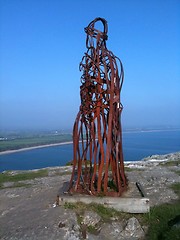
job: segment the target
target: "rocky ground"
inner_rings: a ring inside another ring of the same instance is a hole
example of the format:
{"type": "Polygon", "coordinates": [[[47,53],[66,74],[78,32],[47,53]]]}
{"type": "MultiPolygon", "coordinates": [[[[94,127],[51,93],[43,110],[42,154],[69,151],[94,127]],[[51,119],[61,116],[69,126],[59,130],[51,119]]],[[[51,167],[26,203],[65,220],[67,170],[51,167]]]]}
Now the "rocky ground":
{"type": "MultiPolygon", "coordinates": [[[[34,240],[38,239],[67,240],[90,239],[94,240],[99,239],[111,240],[116,239],[145,239],[145,235],[147,227],[140,224],[136,216],[129,215],[129,218],[123,219],[114,218],[105,223],[97,213],[87,209],[84,214],[80,225],[75,209],[67,209],[63,206],[55,207],[56,195],[66,190],[70,177],[71,167],[57,167],[55,168],[48,168],[48,176],[23,182],[30,184],[30,187],[13,187],[13,183],[4,183],[4,188],[0,189],[0,239],[15,240],[34,240]],[[90,231],[86,231],[88,226],[92,227],[99,224],[99,228],[95,235],[90,231]],[[82,229],[83,225],[85,229],[82,229]]],[[[150,205],[152,206],[173,201],[179,198],[170,187],[174,183],[180,182],[180,167],[179,163],[180,157],[180,152],[179,153],[164,155],[159,156],[157,155],[149,157],[139,162],[126,163],[126,174],[129,180],[130,186],[134,186],[136,182],[140,182],[144,189],[147,196],[150,200],[150,205]]],[[[11,173],[16,175],[16,172],[11,173]]]]}

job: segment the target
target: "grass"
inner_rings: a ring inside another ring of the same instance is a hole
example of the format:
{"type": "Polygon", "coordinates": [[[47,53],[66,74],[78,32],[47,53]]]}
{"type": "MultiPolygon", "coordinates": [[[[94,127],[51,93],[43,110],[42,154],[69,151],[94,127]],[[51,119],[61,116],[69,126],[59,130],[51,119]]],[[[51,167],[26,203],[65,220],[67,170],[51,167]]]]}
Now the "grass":
{"type": "MultiPolygon", "coordinates": [[[[82,166],[85,166],[85,162],[87,165],[87,167],[90,167],[90,160],[85,160],[87,161],[82,161],[82,166]]],[[[73,160],[68,162],[67,161],[66,166],[72,166],[73,164],[73,160]]]]}
{"type": "Polygon", "coordinates": [[[177,195],[178,195],[178,196],[180,200],[180,183],[175,183],[171,185],[171,190],[172,188],[177,195]]]}
{"type": "Polygon", "coordinates": [[[95,226],[90,225],[88,226],[87,227],[87,231],[92,234],[97,235],[98,235],[99,232],[99,228],[95,226]]]}
{"type": "Polygon", "coordinates": [[[44,177],[48,176],[48,170],[44,169],[43,170],[33,171],[24,173],[20,173],[14,174],[14,175],[10,172],[1,173],[0,176],[0,188],[4,187],[3,186],[3,183],[8,182],[15,182],[14,186],[19,186],[17,185],[21,186],[20,185],[22,186],[22,183],[16,183],[20,181],[31,180],[37,178],[44,177]]]}
{"type": "Polygon", "coordinates": [[[0,151],[13,150],[30,147],[42,145],[57,143],[72,141],[72,137],[71,134],[60,134],[58,135],[47,135],[31,137],[18,137],[14,139],[4,140],[0,142],[0,151]]]}
{"type": "Polygon", "coordinates": [[[167,167],[176,166],[178,166],[180,163],[180,159],[175,159],[177,160],[168,161],[160,163],[160,165],[167,167]]]}
{"type": "Polygon", "coordinates": [[[62,172],[57,172],[53,175],[57,176],[61,176],[70,175],[72,174],[72,171],[66,171],[62,172]]]}
{"type": "MultiPolygon", "coordinates": [[[[3,188],[15,188],[26,187],[27,188],[32,186],[32,184],[19,182],[15,182],[13,185],[6,187],[2,187],[3,188]]],[[[0,188],[1,188],[1,187],[0,187],[0,188]]]]}
{"type": "Polygon", "coordinates": [[[127,166],[125,166],[125,172],[129,172],[138,171],[144,171],[144,169],[142,168],[131,168],[127,166]]]}
{"type": "Polygon", "coordinates": [[[179,237],[180,235],[180,228],[173,227],[168,224],[170,220],[174,219],[180,212],[180,203],[178,202],[177,202],[173,204],[165,204],[151,208],[150,214],[149,217],[148,222],[149,227],[146,240],[161,240],[159,239],[167,240],[174,239],[172,240],[180,239],[179,237]]]}
{"type": "Polygon", "coordinates": [[[176,174],[180,175],[180,170],[178,170],[173,172],[177,173],[176,174]]]}
{"type": "Polygon", "coordinates": [[[148,230],[147,239],[152,240],[159,240],[164,239],[162,240],[167,240],[174,239],[172,240],[180,239],[180,227],[176,227],[170,226],[169,222],[176,218],[176,217],[180,218],[180,183],[175,183],[170,186],[178,196],[179,198],[177,202],[174,202],[170,204],[165,204],[158,206],[153,207],[151,208],[148,220],[149,229],[148,230]]]}

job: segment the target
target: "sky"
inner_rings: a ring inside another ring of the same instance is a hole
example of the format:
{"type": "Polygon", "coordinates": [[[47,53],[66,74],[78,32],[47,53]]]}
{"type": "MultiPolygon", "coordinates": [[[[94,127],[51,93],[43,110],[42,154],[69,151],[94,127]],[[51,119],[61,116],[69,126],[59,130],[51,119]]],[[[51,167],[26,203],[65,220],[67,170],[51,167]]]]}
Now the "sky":
{"type": "Polygon", "coordinates": [[[80,78],[82,74],[79,70],[79,64],[86,50],[84,28],[96,17],[104,17],[108,23],[108,35],[107,48],[120,58],[124,66],[125,76],[123,87],[121,93],[121,101],[124,107],[122,114],[122,123],[124,128],[133,127],[180,127],[180,0],[153,0],[149,1],[139,0],[93,0],[89,1],[81,0],[0,0],[0,130],[25,129],[71,129],[80,105],[80,78]]]}

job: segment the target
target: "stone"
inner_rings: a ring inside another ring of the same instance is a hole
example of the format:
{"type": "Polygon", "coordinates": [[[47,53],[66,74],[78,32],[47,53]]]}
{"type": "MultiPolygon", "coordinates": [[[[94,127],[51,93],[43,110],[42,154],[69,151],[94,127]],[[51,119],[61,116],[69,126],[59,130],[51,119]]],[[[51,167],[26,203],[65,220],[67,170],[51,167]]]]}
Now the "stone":
{"type": "Polygon", "coordinates": [[[77,218],[75,213],[68,210],[66,210],[62,217],[61,215],[61,220],[58,225],[59,229],[59,233],[60,233],[62,239],[67,240],[79,240],[80,238],[80,227],[77,222],[77,218]]]}
{"type": "Polygon", "coordinates": [[[4,182],[3,185],[4,188],[13,187],[14,186],[14,182],[4,182]]]}
{"type": "Polygon", "coordinates": [[[126,239],[143,239],[145,236],[145,234],[138,220],[134,217],[130,218],[127,222],[127,224],[125,228],[121,233],[121,237],[124,237],[126,239]]]}
{"type": "Polygon", "coordinates": [[[99,223],[99,222],[101,219],[101,217],[96,213],[92,211],[85,211],[82,223],[88,226],[94,226],[99,223]]]}
{"type": "Polygon", "coordinates": [[[72,230],[69,231],[68,229],[64,237],[64,240],[80,240],[80,238],[79,233],[76,232],[72,230]]]}
{"type": "Polygon", "coordinates": [[[100,239],[107,240],[117,240],[122,239],[121,235],[120,235],[126,225],[126,221],[124,220],[119,222],[117,221],[110,223],[112,224],[108,223],[105,223],[103,224],[99,235],[100,239]]]}
{"type": "Polygon", "coordinates": [[[59,222],[59,226],[58,224],[59,228],[61,228],[65,227],[65,223],[63,222],[59,222]]]}

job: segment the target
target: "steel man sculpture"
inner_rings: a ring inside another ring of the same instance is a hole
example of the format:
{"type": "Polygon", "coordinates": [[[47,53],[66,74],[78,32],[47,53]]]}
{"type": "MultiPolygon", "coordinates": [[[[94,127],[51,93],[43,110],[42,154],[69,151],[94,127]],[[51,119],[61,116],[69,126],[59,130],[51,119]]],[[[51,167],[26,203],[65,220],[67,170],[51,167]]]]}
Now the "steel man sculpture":
{"type": "Polygon", "coordinates": [[[80,92],[81,100],[80,109],[75,121],[73,132],[73,169],[69,187],[69,192],[85,193],[93,195],[120,196],[127,186],[127,182],[124,171],[122,143],[122,136],[120,119],[122,110],[122,105],[120,102],[120,93],[122,86],[124,74],[122,63],[118,58],[114,56],[112,52],[108,50],[106,46],[107,34],[107,23],[105,19],[101,18],[95,18],[85,29],[87,36],[86,43],[87,51],[83,57],[80,65],[80,69],[82,72],[80,92]],[[98,22],[102,23],[103,31],[97,30],[94,25],[98,22]]]}

